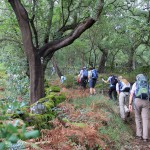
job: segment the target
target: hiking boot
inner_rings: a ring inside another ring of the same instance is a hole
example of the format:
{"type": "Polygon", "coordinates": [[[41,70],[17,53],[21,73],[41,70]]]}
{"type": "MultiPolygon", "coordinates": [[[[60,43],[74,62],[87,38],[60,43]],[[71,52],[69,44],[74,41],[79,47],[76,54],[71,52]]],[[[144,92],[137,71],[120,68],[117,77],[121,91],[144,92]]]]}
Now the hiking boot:
{"type": "Polygon", "coordinates": [[[143,139],[143,142],[148,142],[148,139],[143,139]]]}
{"type": "Polygon", "coordinates": [[[127,118],[130,117],[130,111],[126,113],[126,116],[127,118]]]}
{"type": "Polygon", "coordinates": [[[122,119],[123,124],[124,123],[127,123],[127,120],[126,119],[122,119]]]}
{"type": "Polygon", "coordinates": [[[135,138],[139,140],[143,140],[142,136],[136,136],[135,138]]]}

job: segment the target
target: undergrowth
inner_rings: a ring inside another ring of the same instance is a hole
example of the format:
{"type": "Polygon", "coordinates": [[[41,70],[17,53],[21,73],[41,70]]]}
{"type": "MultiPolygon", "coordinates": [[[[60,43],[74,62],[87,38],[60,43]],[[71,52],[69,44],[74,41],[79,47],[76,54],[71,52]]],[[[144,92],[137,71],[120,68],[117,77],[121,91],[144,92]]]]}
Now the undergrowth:
{"type": "Polygon", "coordinates": [[[107,116],[109,120],[107,123],[107,125],[105,125],[99,128],[99,132],[103,134],[108,136],[110,140],[107,144],[109,144],[109,147],[113,150],[120,150],[122,146],[127,144],[128,142],[132,137],[132,131],[128,125],[123,123],[119,116],[119,108],[114,101],[109,101],[106,97],[102,96],[92,96],[94,97],[90,97],[79,99],[74,100],[73,103],[77,109],[78,108],[83,107],[84,104],[86,107],[86,109],[89,109],[92,103],[94,106],[94,103],[97,107],[94,108],[101,110],[104,110],[102,111],[108,114],[107,116]]]}
{"type": "MultiPolygon", "coordinates": [[[[119,150],[126,146],[126,143],[130,140],[131,136],[131,132],[128,126],[122,123],[120,118],[118,114],[119,114],[119,109],[117,105],[113,101],[109,101],[107,97],[98,95],[94,95],[96,96],[73,99],[69,101],[64,102],[58,105],[57,109],[57,118],[49,122],[52,127],[52,130],[46,129],[41,129],[41,137],[32,142],[38,145],[41,149],[45,150],[49,148],[55,150],[59,149],[60,150],[94,150],[119,150]]],[[[34,150],[31,147],[30,150],[34,150]]]]}

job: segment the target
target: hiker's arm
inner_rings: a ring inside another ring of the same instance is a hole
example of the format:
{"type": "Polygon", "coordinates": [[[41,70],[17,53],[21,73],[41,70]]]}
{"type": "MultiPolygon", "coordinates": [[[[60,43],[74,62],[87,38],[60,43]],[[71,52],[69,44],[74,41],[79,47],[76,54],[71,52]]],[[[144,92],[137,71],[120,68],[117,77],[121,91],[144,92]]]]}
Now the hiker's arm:
{"type": "Polygon", "coordinates": [[[134,93],[130,93],[129,102],[129,109],[132,113],[132,108],[133,96],[134,93]]]}
{"type": "Polygon", "coordinates": [[[102,77],[102,81],[106,83],[110,82],[108,81],[110,80],[104,80],[102,77]]]}
{"type": "Polygon", "coordinates": [[[132,106],[133,98],[136,88],[136,83],[134,83],[130,92],[129,103],[129,110],[132,111],[132,108],[133,104],[132,106]]]}
{"type": "Polygon", "coordinates": [[[117,82],[116,87],[116,91],[118,95],[120,94],[119,89],[119,84],[117,82]]]}

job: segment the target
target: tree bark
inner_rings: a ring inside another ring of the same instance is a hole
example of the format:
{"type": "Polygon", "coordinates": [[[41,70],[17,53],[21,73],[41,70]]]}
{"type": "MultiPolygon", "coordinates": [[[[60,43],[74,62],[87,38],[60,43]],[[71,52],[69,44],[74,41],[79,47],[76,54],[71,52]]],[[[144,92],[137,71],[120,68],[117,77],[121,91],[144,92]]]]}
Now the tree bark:
{"type": "Polygon", "coordinates": [[[100,59],[98,70],[99,73],[104,73],[105,71],[105,64],[107,60],[108,54],[108,50],[106,49],[102,49],[104,50],[100,50],[102,51],[102,55],[100,59]]]}
{"type": "Polygon", "coordinates": [[[127,66],[128,68],[128,72],[134,71],[133,70],[133,66],[134,54],[135,50],[132,48],[131,48],[129,57],[127,65],[129,66],[127,66]]]}
{"type": "Polygon", "coordinates": [[[62,75],[62,74],[58,66],[55,58],[54,59],[54,55],[52,59],[52,60],[54,68],[55,68],[56,72],[59,77],[60,79],[62,75]]]}

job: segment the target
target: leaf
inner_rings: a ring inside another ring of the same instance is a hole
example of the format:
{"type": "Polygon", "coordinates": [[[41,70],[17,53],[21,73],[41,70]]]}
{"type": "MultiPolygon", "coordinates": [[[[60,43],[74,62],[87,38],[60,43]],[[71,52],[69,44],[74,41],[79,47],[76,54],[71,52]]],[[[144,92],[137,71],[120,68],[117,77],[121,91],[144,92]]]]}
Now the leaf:
{"type": "Polygon", "coordinates": [[[4,150],[5,149],[5,145],[4,142],[0,142],[0,150],[4,150]]]}
{"type": "Polygon", "coordinates": [[[37,138],[40,134],[38,130],[34,130],[32,131],[26,132],[24,135],[26,139],[35,138],[37,138]]]}
{"type": "Polygon", "coordinates": [[[17,136],[13,134],[13,135],[10,136],[8,140],[12,143],[17,143],[18,139],[18,137],[17,136]]]}

